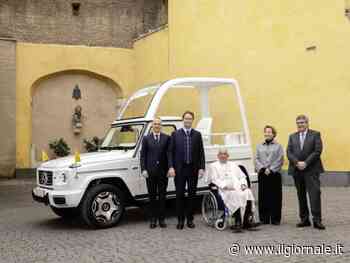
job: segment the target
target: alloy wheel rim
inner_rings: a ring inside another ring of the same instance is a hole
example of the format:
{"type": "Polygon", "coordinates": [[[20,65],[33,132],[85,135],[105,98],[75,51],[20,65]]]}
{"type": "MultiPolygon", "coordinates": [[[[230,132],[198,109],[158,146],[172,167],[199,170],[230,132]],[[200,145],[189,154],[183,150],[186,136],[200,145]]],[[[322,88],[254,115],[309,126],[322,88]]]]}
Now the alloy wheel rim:
{"type": "Polygon", "coordinates": [[[102,192],[97,195],[94,199],[92,203],[91,208],[93,215],[97,222],[102,223],[109,223],[113,221],[120,216],[121,212],[121,204],[119,199],[116,194],[112,192],[106,191],[107,192],[102,192]]]}

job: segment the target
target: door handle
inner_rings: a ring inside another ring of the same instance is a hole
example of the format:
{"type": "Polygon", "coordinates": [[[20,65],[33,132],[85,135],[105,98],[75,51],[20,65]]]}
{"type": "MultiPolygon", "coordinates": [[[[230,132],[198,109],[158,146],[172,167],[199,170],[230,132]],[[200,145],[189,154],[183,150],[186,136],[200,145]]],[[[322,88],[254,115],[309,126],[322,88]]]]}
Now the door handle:
{"type": "Polygon", "coordinates": [[[130,169],[135,170],[136,170],[140,168],[137,166],[135,166],[130,169]]]}

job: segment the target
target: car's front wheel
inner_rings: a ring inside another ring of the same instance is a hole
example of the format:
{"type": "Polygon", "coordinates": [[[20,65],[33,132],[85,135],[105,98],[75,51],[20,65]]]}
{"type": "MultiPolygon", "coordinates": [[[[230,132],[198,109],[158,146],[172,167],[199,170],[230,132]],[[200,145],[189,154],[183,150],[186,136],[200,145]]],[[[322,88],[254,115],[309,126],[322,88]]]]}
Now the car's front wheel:
{"type": "Polygon", "coordinates": [[[117,187],[112,185],[106,184],[99,184],[87,190],[88,191],[85,195],[80,206],[80,210],[81,216],[83,220],[88,226],[96,228],[106,228],[114,226],[118,224],[121,219],[124,212],[125,205],[124,200],[124,195],[122,191],[117,187]]]}

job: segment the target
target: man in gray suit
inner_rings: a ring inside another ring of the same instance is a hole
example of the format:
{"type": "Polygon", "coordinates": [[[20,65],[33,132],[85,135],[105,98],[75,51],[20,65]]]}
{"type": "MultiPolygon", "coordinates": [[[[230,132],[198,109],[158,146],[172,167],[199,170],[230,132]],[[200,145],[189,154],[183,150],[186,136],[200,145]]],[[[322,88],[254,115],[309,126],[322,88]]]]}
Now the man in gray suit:
{"type": "Polygon", "coordinates": [[[293,175],[297,192],[299,203],[299,214],[301,222],[297,224],[297,227],[304,227],[311,226],[309,218],[309,209],[308,207],[306,193],[308,193],[310,202],[314,228],[324,230],[325,228],[321,221],[321,197],[320,182],[319,175],[324,172],[324,169],[320,158],[322,151],[322,141],[320,132],[309,129],[309,121],[307,116],[303,115],[299,115],[296,119],[297,128],[297,132],[290,134],[287,149],[287,154],[289,161],[289,168],[288,170],[289,174],[293,175]]]}

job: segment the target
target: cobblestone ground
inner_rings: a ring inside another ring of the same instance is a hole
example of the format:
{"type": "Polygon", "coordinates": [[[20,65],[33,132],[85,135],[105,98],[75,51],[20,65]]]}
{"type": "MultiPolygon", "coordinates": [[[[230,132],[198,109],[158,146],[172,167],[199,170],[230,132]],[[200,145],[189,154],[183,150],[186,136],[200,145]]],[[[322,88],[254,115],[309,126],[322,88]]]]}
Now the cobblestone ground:
{"type": "Polygon", "coordinates": [[[195,220],[197,227],[193,230],[186,229],[182,231],[176,230],[176,220],[172,213],[173,205],[169,205],[168,229],[149,229],[142,209],[136,209],[128,210],[121,224],[115,228],[103,230],[89,230],[82,226],[78,221],[66,222],[57,217],[45,206],[31,200],[32,181],[18,180],[1,180],[0,185],[0,262],[23,262],[27,263],[34,262],[66,262],[82,263],[99,262],[177,262],[326,262],[350,262],[350,188],[322,188],[324,222],[327,227],[326,231],[319,231],[312,228],[298,229],[294,226],[298,222],[297,213],[297,201],[294,187],[284,187],[283,204],[283,221],[281,226],[261,226],[259,231],[251,231],[240,234],[235,234],[228,230],[220,232],[205,225],[198,211],[195,220]],[[335,249],[337,244],[343,246],[341,255],[298,255],[294,254],[287,257],[290,252],[301,253],[299,245],[307,245],[312,247],[316,253],[321,252],[317,249],[324,244],[335,249]],[[249,254],[245,247],[247,245],[274,245],[276,250],[279,245],[286,255],[271,255],[266,251],[249,254]],[[230,251],[238,254],[231,256],[230,251]]]}

